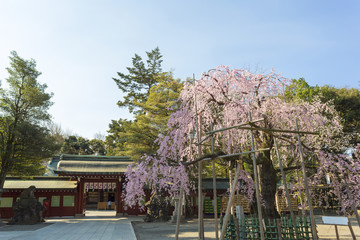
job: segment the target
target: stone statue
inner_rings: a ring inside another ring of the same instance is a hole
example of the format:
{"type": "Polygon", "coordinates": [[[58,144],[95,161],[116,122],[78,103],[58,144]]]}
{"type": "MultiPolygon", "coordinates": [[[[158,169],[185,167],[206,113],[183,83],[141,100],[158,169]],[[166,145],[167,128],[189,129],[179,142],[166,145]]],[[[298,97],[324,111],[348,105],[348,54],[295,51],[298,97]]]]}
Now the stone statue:
{"type": "Polygon", "coordinates": [[[36,188],[35,186],[30,186],[29,188],[24,190],[21,194],[19,199],[15,202],[13,206],[14,216],[10,221],[8,224],[19,224],[28,225],[40,223],[44,221],[42,217],[42,213],[45,209],[43,205],[39,202],[37,200],[34,195],[34,192],[36,188]]]}

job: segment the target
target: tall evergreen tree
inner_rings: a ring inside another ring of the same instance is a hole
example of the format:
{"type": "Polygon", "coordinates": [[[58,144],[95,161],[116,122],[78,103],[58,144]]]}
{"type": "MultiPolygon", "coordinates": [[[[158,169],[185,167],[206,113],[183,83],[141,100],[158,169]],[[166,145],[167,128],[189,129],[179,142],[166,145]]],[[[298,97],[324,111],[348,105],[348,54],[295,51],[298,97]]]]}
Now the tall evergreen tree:
{"type": "Polygon", "coordinates": [[[179,94],[183,86],[179,79],[174,79],[171,73],[161,73],[155,78],[157,82],[150,90],[145,103],[139,103],[138,105],[145,113],[135,115],[135,120],[131,121],[122,119],[115,121],[113,120],[110,126],[109,134],[106,139],[107,151],[109,155],[125,155],[133,157],[136,160],[140,160],[144,154],[150,155],[156,153],[158,146],[156,139],[161,135],[165,135],[169,117],[176,107],[179,94]]]}
{"type": "Polygon", "coordinates": [[[131,113],[140,113],[144,110],[138,104],[145,103],[150,92],[151,87],[157,84],[156,78],[158,74],[162,72],[161,66],[162,60],[161,61],[162,56],[158,47],[146,53],[147,57],[146,64],[145,64],[140,56],[136,54],[132,59],[133,67],[127,67],[129,74],[118,72],[118,78],[113,78],[117,85],[123,92],[127,94],[122,101],[118,101],[119,107],[128,107],[131,113]]]}
{"type": "Polygon", "coordinates": [[[47,111],[52,104],[51,100],[52,94],[45,92],[47,87],[46,84],[41,84],[36,80],[41,73],[36,68],[36,64],[35,60],[27,60],[20,58],[14,50],[10,57],[10,65],[7,69],[9,76],[6,80],[9,86],[8,89],[0,88],[0,165],[1,169],[0,174],[0,191],[3,187],[5,179],[7,174],[34,174],[39,173],[40,167],[43,159],[51,156],[55,149],[48,130],[41,124],[50,119],[50,115],[47,111]]]}

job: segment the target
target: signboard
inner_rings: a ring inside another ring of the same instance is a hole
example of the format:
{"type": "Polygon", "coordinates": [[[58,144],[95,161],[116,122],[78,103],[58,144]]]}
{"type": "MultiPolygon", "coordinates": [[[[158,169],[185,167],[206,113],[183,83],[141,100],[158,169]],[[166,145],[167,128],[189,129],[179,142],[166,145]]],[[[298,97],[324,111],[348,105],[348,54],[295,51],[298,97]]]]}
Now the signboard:
{"type": "Polygon", "coordinates": [[[348,224],[348,218],[346,217],[327,216],[322,216],[323,223],[326,224],[340,225],[344,225],[347,226],[348,224]]]}
{"type": "Polygon", "coordinates": [[[117,187],[117,183],[115,182],[85,182],[84,185],[84,187],[86,191],[93,190],[102,190],[106,191],[106,190],[110,191],[111,190],[115,191],[116,187],[117,187]]]}

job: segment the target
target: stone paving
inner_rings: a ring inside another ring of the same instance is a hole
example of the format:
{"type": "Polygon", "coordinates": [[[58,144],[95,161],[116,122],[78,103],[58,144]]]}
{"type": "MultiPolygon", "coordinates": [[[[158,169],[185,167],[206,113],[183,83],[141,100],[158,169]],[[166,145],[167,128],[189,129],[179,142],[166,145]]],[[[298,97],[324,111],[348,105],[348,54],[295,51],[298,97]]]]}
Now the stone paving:
{"type": "MultiPolygon", "coordinates": [[[[85,218],[75,218],[71,217],[65,218],[47,218],[46,223],[34,225],[0,225],[0,240],[94,240],[167,240],[174,239],[175,235],[175,224],[167,223],[146,223],[142,221],[143,217],[129,216],[131,217],[115,217],[115,211],[87,211],[85,218]]],[[[179,239],[197,239],[197,219],[193,219],[182,223],[180,229],[180,235],[179,239]]],[[[319,234],[320,240],[331,239],[336,239],[334,226],[317,224],[317,229],[319,234]]],[[[205,239],[215,239],[214,226],[214,219],[205,219],[205,239]]],[[[348,227],[343,226],[339,227],[340,239],[344,240],[348,239],[352,239],[348,227]]],[[[357,238],[360,239],[360,229],[357,224],[355,218],[351,218],[351,223],[357,238]]]]}
{"type": "Polygon", "coordinates": [[[4,225],[0,226],[0,240],[60,240],[120,240],[137,240],[130,221],[141,221],[141,217],[115,217],[115,211],[88,211],[85,218],[50,218],[46,219],[46,223],[42,224],[26,226],[16,225],[4,225]]]}

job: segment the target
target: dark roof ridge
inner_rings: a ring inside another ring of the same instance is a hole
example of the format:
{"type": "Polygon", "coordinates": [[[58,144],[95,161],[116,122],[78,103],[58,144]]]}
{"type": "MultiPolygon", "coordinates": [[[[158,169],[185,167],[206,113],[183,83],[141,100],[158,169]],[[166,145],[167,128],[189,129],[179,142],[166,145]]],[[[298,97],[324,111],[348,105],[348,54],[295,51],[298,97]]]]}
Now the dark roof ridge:
{"type": "Polygon", "coordinates": [[[21,176],[7,176],[6,179],[9,180],[21,180],[25,181],[30,180],[54,180],[52,179],[68,181],[70,180],[70,177],[66,176],[21,176]]]}
{"type": "Polygon", "coordinates": [[[89,155],[77,155],[67,154],[63,154],[59,156],[61,161],[67,160],[84,161],[100,161],[98,160],[105,161],[115,161],[132,162],[132,160],[127,156],[107,156],[89,155]]]}

